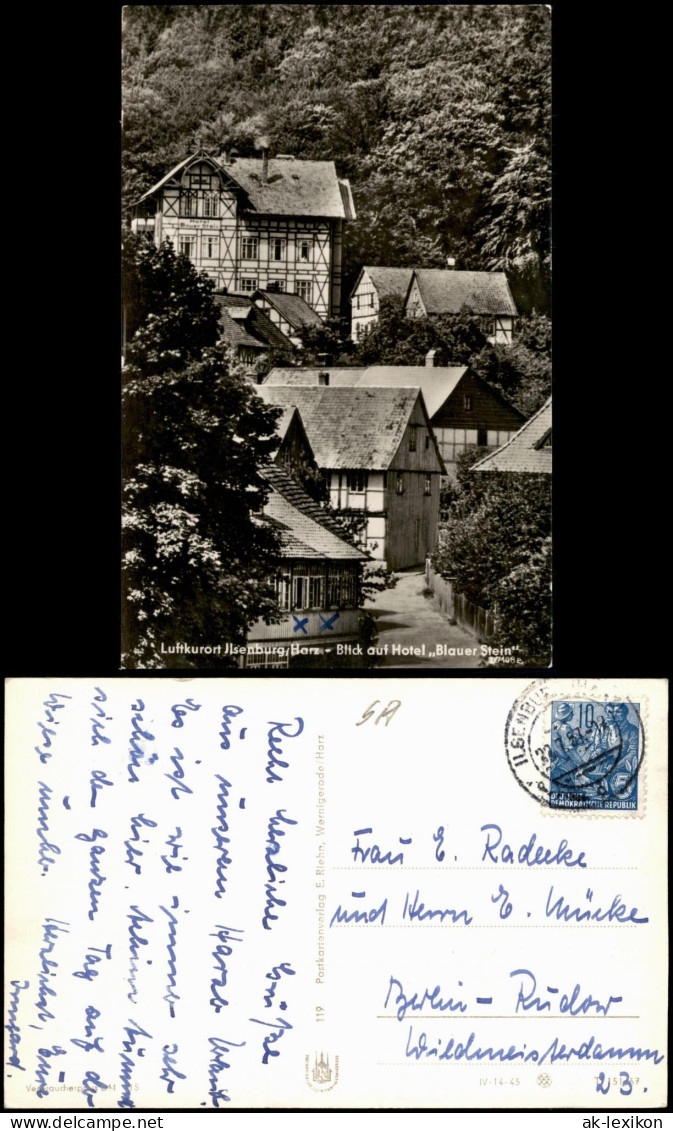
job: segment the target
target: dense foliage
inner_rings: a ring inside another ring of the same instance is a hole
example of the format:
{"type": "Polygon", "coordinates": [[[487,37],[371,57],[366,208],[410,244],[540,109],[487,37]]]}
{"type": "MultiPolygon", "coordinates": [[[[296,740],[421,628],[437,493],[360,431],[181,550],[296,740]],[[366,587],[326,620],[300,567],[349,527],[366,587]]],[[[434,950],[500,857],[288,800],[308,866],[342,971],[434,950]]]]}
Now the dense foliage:
{"type": "Polygon", "coordinates": [[[271,459],[278,442],[275,432],[276,409],[265,407],[228,353],[213,344],[218,333],[211,284],[166,244],[157,250],[145,237],[129,238],[123,251],[129,325],[138,327],[128,340],[123,393],[123,663],[129,667],[227,667],[233,662],[216,653],[176,654],[167,650],[177,644],[199,647],[244,642],[247,628],[259,617],[272,620],[278,615],[272,582],[278,551],[276,534],[258,517],[267,495],[259,472],[271,459]]]}
{"type": "Polygon", "coordinates": [[[379,318],[356,345],[343,347],[337,361],[354,364],[422,365],[429,350],[436,349],[442,358],[442,364],[465,365],[501,392],[510,403],[528,417],[539,409],[551,393],[551,327],[549,317],[533,313],[518,320],[516,337],[510,345],[491,345],[480,328],[480,318],[466,314],[424,318],[405,318],[402,313],[402,300],[396,297],[385,297],[381,302],[379,318]]]}
{"type": "Polygon", "coordinates": [[[491,472],[474,473],[468,470],[475,457],[475,452],[465,454],[459,474],[458,488],[448,515],[448,520],[433,559],[434,568],[452,581],[455,590],[479,606],[495,611],[498,627],[492,646],[513,648],[526,665],[545,666],[550,663],[551,621],[551,485],[549,476],[491,472]]]}
{"type": "Polygon", "coordinates": [[[549,297],[550,19],[547,5],[502,5],[282,4],[127,6],[125,10],[124,174],[126,198],[133,201],[200,143],[217,153],[234,146],[241,155],[254,155],[260,134],[269,135],[272,149],[307,159],[335,159],[339,173],[351,180],[358,219],[346,227],[345,262],[348,288],[363,263],[440,266],[452,255],[461,269],[506,269],[520,310],[547,310],[549,297]]]}

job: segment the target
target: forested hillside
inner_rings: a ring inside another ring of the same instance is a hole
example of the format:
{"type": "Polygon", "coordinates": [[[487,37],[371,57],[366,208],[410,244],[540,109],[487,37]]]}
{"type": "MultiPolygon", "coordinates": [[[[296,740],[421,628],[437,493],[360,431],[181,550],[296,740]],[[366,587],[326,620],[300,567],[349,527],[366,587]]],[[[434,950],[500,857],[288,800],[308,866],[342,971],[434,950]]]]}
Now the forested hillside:
{"type": "Polygon", "coordinates": [[[346,227],[347,288],[363,263],[442,266],[450,255],[461,269],[505,268],[521,311],[547,311],[549,300],[550,18],[546,5],[407,5],[251,4],[247,5],[129,6],[125,9],[124,148],[125,197],[129,203],[200,143],[216,154],[234,147],[240,155],[255,155],[258,137],[268,135],[272,152],[335,161],[340,175],[350,178],[358,219],[346,227]]]}

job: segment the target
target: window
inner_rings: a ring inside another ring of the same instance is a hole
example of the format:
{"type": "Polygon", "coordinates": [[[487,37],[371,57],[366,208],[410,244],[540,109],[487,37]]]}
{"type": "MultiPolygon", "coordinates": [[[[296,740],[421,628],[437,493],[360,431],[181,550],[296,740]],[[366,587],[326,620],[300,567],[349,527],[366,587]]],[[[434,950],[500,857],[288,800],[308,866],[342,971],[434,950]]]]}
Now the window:
{"type": "Polygon", "coordinates": [[[299,242],[299,262],[309,263],[311,260],[312,241],[307,238],[302,238],[299,242]]]}
{"type": "Polygon", "coordinates": [[[207,236],[205,239],[205,258],[219,258],[219,238],[214,236],[207,236]]]}
{"type": "Polygon", "coordinates": [[[424,488],[424,495],[428,496],[432,494],[432,478],[430,474],[425,475],[424,488]]]}
{"type": "Polygon", "coordinates": [[[430,446],[430,437],[429,433],[425,433],[425,450],[428,450],[430,446]]]}
{"type": "Polygon", "coordinates": [[[409,432],[409,439],[408,450],[411,452],[415,452],[417,449],[417,443],[416,428],[412,426],[409,432]]]}
{"type": "Polygon", "coordinates": [[[211,181],[210,174],[200,173],[195,174],[189,174],[189,180],[190,188],[194,189],[197,188],[209,188],[211,181]]]}
{"type": "Polygon", "coordinates": [[[179,254],[183,255],[191,259],[194,257],[195,249],[195,238],[192,236],[189,237],[185,236],[179,238],[179,254]]]}
{"type": "Polygon", "coordinates": [[[306,566],[297,568],[293,573],[292,585],[293,589],[293,603],[292,607],[299,610],[324,607],[323,598],[324,577],[321,566],[315,567],[306,566]]]}
{"type": "Polygon", "coordinates": [[[352,569],[329,566],[329,570],[327,590],[327,608],[346,608],[355,604],[355,577],[352,569]]]}
{"type": "Polygon", "coordinates": [[[219,217],[219,197],[217,193],[205,193],[203,200],[203,216],[209,218],[219,217]]]}
{"type": "Polygon", "coordinates": [[[487,446],[487,431],[484,429],[478,429],[477,434],[477,442],[478,446],[487,446]]]}
{"type": "Polygon", "coordinates": [[[179,207],[179,215],[185,217],[192,217],[196,216],[197,206],[197,199],[195,193],[187,192],[182,192],[180,196],[179,207]]]}
{"type": "Polygon", "coordinates": [[[241,278],[240,283],[241,291],[245,293],[252,293],[258,289],[258,283],[257,278],[241,278]]]}
{"type": "Polygon", "coordinates": [[[349,472],[347,476],[347,485],[349,493],[354,493],[361,494],[365,492],[367,484],[367,474],[363,472],[349,472]]]}
{"type": "Polygon", "coordinates": [[[404,484],[404,472],[396,472],[396,493],[399,495],[403,494],[405,489],[404,484]]]}
{"type": "Polygon", "coordinates": [[[276,594],[279,607],[283,610],[289,610],[291,606],[291,577],[290,573],[285,573],[276,578],[276,594]]]}
{"type": "Polygon", "coordinates": [[[251,259],[256,260],[258,256],[258,238],[247,236],[242,238],[242,246],[241,255],[242,259],[251,259]]]}
{"type": "Polygon", "coordinates": [[[285,254],[286,240],[283,238],[275,237],[271,239],[270,244],[271,259],[275,261],[283,261],[285,258],[285,254]]]}
{"type": "Polygon", "coordinates": [[[463,407],[465,411],[472,411],[473,405],[473,396],[465,394],[463,398],[463,407]]]}
{"type": "Polygon", "coordinates": [[[375,307],[374,306],[374,293],[372,292],[367,296],[368,300],[368,306],[371,308],[375,307]]]}
{"type": "Polygon", "coordinates": [[[312,284],[310,280],[297,280],[297,295],[310,305],[312,300],[312,284]]]}

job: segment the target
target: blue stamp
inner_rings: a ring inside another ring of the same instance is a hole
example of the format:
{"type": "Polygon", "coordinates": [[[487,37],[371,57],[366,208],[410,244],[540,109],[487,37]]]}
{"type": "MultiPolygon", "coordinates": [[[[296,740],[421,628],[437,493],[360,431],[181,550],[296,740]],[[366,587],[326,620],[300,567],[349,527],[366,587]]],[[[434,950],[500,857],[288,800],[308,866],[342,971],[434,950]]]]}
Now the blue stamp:
{"type": "Polygon", "coordinates": [[[638,803],[638,770],[642,754],[640,705],[628,702],[608,703],[590,700],[552,700],[550,705],[549,806],[556,809],[591,808],[606,810],[636,810],[638,803]]]}

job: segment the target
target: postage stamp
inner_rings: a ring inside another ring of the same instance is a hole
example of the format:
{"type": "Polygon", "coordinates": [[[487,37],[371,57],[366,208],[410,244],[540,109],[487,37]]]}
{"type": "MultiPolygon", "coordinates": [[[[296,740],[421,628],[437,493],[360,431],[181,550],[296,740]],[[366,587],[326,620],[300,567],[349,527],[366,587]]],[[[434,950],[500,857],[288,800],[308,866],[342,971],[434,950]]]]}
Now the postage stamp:
{"type": "Polygon", "coordinates": [[[509,764],[520,785],[540,803],[554,810],[634,811],[639,808],[639,772],[643,759],[645,740],[640,704],[625,697],[601,698],[586,680],[565,688],[540,681],[532,685],[513,705],[506,724],[506,747],[509,764]]]}
{"type": "Polygon", "coordinates": [[[638,775],[640,744],[640,705],[636,703],[553,700],[551,706],[550,794],[548,803],[555,808],[576,807],[579,801],[582,806],[606,809],[638,809],[638,775]]]}

